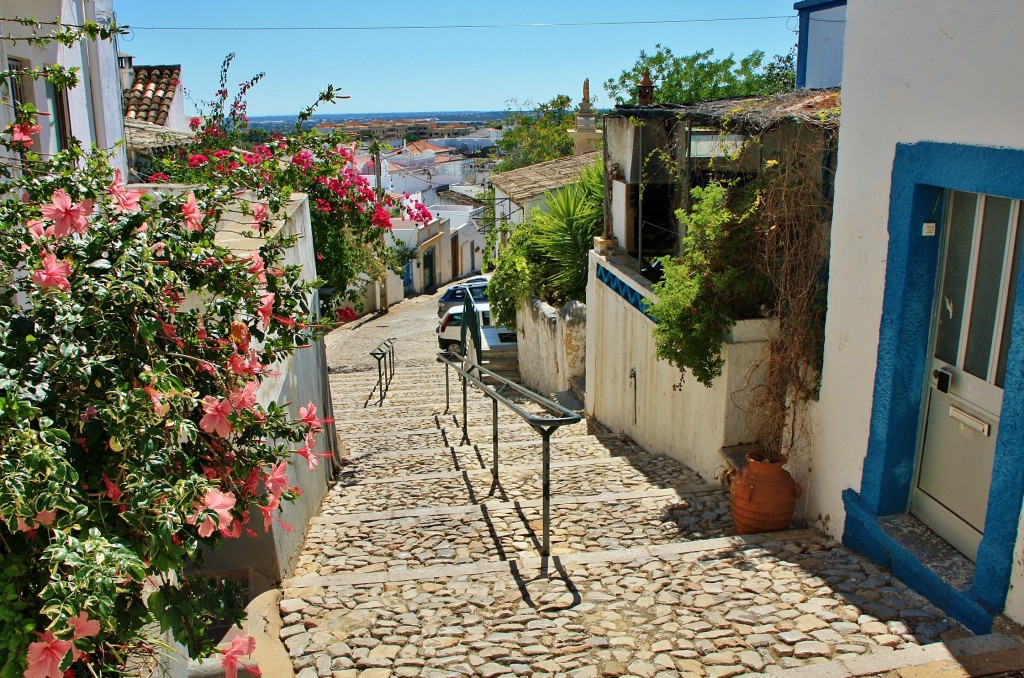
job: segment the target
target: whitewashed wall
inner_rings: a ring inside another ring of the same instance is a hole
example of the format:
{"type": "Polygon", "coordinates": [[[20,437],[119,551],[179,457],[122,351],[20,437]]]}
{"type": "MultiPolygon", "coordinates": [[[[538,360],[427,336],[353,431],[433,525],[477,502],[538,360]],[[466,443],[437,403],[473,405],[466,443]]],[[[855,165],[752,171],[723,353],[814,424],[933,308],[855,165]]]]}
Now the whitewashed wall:
{"type": "MultiPolygon", "coordinates": [[[[844,514],[841,493],[846,488],[860,489],[862,465],[867,448],[887,252],[890,179],[896,144],[923,140],[989,146],[1024,147],[1021,113],[1024,109],[1024,88],[1020,88],[1020,64],[1024,62],[1024,44],[1019,35],[1024,22],[1024,4],[999,0],[978,0],[968,3],[955,0],[857,0],[847,7],[842,119],[834,212],[824,367],[820,402],[812,408],[815,426],[814,465],[818,471],[808,492],[808,517],[829,516],[822,526],[837,538],[843,530],[844,514]]],[[[1018,557],[1006,612],[1018,621],[1024,620],[1024,565],[1018,557]]],[[[1019,537],[1015,553],[1024,552],[1024,544],[1019,537]]]]}
{"type": "Polygon", "coordinates": [[[544,395],[570,390],[573,379],[582,380],[586,377],[586,306],[579,302],[571,302],[560,309],[556,309],[541,300],[532,298],[517,310],[517,321],[519,371],[523,384],[532,390],[544,395]]]}
{"type": "Polygon", "coordinates": [[[810,12],[806,57],[805,88],[814,89],[840,86],[842,82],[843,52],[846,6],[842,6],[810,12]]]}
{"type": "MultiPolygon", "coordinates": [[[[21,42],[14,43],[6,42],[0,47],[0,52],[5,68],[8,58],[20,59],[29,68],[53,64],[79,69],[79,85],[67,92],[70,133],[87,149],[94,144],[110,150],[124,135],[120,82],[116,59],[116,45],[114,41],[83,41],[70,46],[56,44],[34,47],[21,42]]],[[[80,24],[86,21],[107,21],[113,16],[112,0],[1,0],[0,15],[7,17],[33,17],[41,21],[48,21],[56,17],[69,24],[80,24]]],[[[25,97],[42,112],[50,112],[45,81],[24,78],[25,97]]],[[[53,142],[55,119],[51,114],[38,117],[43,130],[39,137],[39,150],[46,156],[58,150],[53,142]]],[[[30,29],[8,22],[3,28],[5,34],[28,35],[30,29]]],[[[126,158],[123,148],[114,152],[114,166],[127,171],[126,158]]],[[[4,127],[13,119],[8,107],[3,105],[0,120],[4,127]]],[[[3,93],[5,101],[9,101],[9,94],[4,86],[3,93]]]]}
{"type": "Polygon", "coordinates": [[[708,389],[690,376],[680,384],[680,371],[668,363],[655,359],[655,345],[652,333],[653,323],[608,286],[595,278],[598,263],[611,270],[630,287],[653,299],[647,281],[612,258],[606,258],[591,251],[587,293],[586,360],[586,413],[617,432],[627,434],[647,450],[669,455],[710,480],[718,477],[725,467],[720,448],[753,441],[753,436],[745,417],[747,374],[751,365],[765,350],[765,338],[770,325],[767,321],[740,321],[723,347],[724,372],[708,389]]]}

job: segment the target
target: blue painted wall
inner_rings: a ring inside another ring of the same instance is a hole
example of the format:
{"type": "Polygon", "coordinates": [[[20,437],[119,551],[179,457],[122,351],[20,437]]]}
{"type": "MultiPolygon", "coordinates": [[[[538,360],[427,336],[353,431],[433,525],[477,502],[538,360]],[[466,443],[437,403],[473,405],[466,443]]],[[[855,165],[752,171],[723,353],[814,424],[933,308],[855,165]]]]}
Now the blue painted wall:
{"type": "Polygon", "coordinates": [[[920,235],[923,221],[942,222],[940,211],[945,188],[1024,199],[1024,150],[923,142],[897,145],[893,168],[890,200],[888,256],[868,447],[860,494],[851,490],[843,495],[848,512],[843,542],[896,569],[898,565],[906,582],[976,630],[983,630],[982,614],[1000,611],[1005,604],[1013,563],[1013,552],[1024,496],[1024,294],[1018,292],[1014,310],[1006,379],[984,535],[977,558],[974,582],[969,597],[940,586],[937,579],[884,534],[873,517],[907,511],[916,460],[919,421],[927,376],[929,331],[938,264],[940,238],[920,235]]]}
{"type": "Polygon", "coordinates": [[[810,31],[810,23],[813,12],[847,5],[847,0],[802,0],[794,4],[794,9],[798,11],[798,36],[796,74],[796,89],[802,89],[806,87],[807,58],[808,42],[810,31]]]}

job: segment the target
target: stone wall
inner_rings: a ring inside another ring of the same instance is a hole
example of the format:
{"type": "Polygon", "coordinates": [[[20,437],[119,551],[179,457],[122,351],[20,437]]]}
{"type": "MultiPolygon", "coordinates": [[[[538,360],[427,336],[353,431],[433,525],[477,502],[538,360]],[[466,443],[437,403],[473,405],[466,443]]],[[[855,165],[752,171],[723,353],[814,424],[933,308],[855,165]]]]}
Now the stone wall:
{"type": "Polygon", "coordinates": [[[542,395],[571,390],[574,382],[580,387],[585,377],[586,363],[586,305],[576,301],[570,302],[558,310],[538,299],[532,298],[517,311],[519,370],[523,384],[542,395]]]}

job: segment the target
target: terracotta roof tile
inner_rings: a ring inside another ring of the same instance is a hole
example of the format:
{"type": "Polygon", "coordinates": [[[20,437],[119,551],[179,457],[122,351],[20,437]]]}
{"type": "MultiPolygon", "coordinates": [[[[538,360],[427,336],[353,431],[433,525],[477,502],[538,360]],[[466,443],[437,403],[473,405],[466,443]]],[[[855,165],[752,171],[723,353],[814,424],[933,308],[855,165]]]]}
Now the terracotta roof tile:
{"type": "Polygon", "coordinates": [[[122,100],[123,111],[126,118],[161,125],[165,125],[169,115],[174,96],[180,81],[181,65],[166,65],[162,66],[134,66],[135,77],[130,87],[124,90],[122,100]]]}
{"type": "Polygon", "coordinates": [[[586,168],[596,163],[603,151],[595,151],[588,153],[564,157],[554,160],[536,164],[503,173],[492,175],[490,181],[492,185],[516,202],[521,202],[535,196],[551,190],[563,187],[579,179],[580,173],[586,168]]]}

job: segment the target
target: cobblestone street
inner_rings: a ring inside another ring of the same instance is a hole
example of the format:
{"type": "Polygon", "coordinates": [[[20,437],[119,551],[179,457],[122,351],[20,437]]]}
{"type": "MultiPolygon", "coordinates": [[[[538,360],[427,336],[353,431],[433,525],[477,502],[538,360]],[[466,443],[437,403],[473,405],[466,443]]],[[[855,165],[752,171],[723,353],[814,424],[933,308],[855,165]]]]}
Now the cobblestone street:
{"type": "Polygon", "coordinates": [[[886,655],[896,659],[938,640],[971,635],[885,571],[810,530],[740,538],[732,536],[727,492],[671,459],[645,451],[590,421],[565,427],[552,438],[552,557],[546,572],[540,556],[540,436],[509,410],[500,407],[500,484],[491,484],[491,402],[472,388],[469,393],[469,445],[462,445],[461,390],[452,378],[452,412],[445,413],[445,369],[435,358],[436,295],[402,301],[386,315],[361,320],[330,335],[328,345],[335,414],[348,457],[310,530],[293,577],[283,582],[281,637],[300,678],[414,676],[734,676],[809,667],[804,675],[848,675],[817,672],[813,664],[886,655]],[[387,337],[395,337],[396,373],[383,407],[364,406],[377,377],[376,362],[366,353],[387,337]]]}

